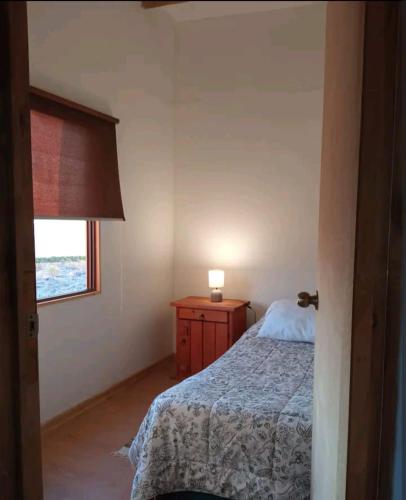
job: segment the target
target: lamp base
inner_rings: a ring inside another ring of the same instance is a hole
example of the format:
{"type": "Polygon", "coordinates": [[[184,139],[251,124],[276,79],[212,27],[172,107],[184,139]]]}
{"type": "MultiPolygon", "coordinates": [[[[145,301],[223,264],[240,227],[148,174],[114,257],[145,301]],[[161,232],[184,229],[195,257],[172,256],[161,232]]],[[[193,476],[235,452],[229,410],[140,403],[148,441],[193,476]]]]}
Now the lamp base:
{"type": "Polygon", "coordinates": [[[219,289],[214,289],[211,291],[210,298],[211,302],[222,302],[223,299],[221,290],[219,289]]]}

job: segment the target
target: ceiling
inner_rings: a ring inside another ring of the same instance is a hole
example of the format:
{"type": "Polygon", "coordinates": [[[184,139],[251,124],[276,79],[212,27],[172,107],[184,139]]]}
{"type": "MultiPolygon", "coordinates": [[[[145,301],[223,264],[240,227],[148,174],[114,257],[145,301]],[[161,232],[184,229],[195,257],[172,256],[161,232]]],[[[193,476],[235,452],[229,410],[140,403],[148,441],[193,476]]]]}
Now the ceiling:
{"type": "Polygon", "coordinates": [[[244,1],[189,1],[182,3],[166,6],[161,8],[173,17],[175,21],[179,22],[227,16],[232,15],[269,11],[284,8],[288,8],[307,5],[315,3],[315,1],[254,1],[246,0],[244,1]]]}

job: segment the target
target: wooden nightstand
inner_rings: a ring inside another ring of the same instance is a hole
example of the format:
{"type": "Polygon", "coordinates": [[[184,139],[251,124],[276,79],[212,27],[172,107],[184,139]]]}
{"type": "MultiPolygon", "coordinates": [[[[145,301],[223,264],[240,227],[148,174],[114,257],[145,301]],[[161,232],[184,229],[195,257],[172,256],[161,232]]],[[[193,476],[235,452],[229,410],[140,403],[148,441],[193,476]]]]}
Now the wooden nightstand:
{"type": "Polygon", "coordinates": [[[246,311],[249,301],[228,299],[218,303],[211,302],[209,298],[189,296],[185,298],[171,302],[171,306],[176,307],[177,329],[176,361],[177,367],[177,376],[181,378],[193,375],[209,365],[223,354],[239,339],[246,329],[246,311]]]}

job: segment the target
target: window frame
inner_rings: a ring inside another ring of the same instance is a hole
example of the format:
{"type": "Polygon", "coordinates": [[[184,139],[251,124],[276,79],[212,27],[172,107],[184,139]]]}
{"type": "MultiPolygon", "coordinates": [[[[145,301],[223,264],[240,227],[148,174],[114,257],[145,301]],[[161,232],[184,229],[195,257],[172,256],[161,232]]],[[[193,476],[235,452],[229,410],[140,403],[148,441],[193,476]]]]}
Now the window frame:
{"type": "Polygon", "coordinates": [[[37,300],[37,306],[42,306],[94,295],[101,293],[100,272],[100,225],[99,221],[88,221],[86,223],[86,232],[87,230],[86,245],[87,249],[86,253],[87,269],[87,286],[86,290],[37,300]]]}

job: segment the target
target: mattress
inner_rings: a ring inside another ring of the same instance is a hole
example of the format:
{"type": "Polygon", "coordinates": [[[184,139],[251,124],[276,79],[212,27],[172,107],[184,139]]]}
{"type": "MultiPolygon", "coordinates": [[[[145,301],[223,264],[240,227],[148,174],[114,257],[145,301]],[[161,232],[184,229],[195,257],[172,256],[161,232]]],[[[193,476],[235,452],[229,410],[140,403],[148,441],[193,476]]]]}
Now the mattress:
{"type": "Polygon", "coordinates": [[[313,364],[313,344],[281,341],[256,337],[262,320],[248,330],[234,346],[209,367],[159,395],[152,404],[131,447],[129,457],[135,469],[132,491],[132,500],[147,500],[157,495],[179,491],[196,491],[234,499],[304,500],[310,498],[313,364]]]}

